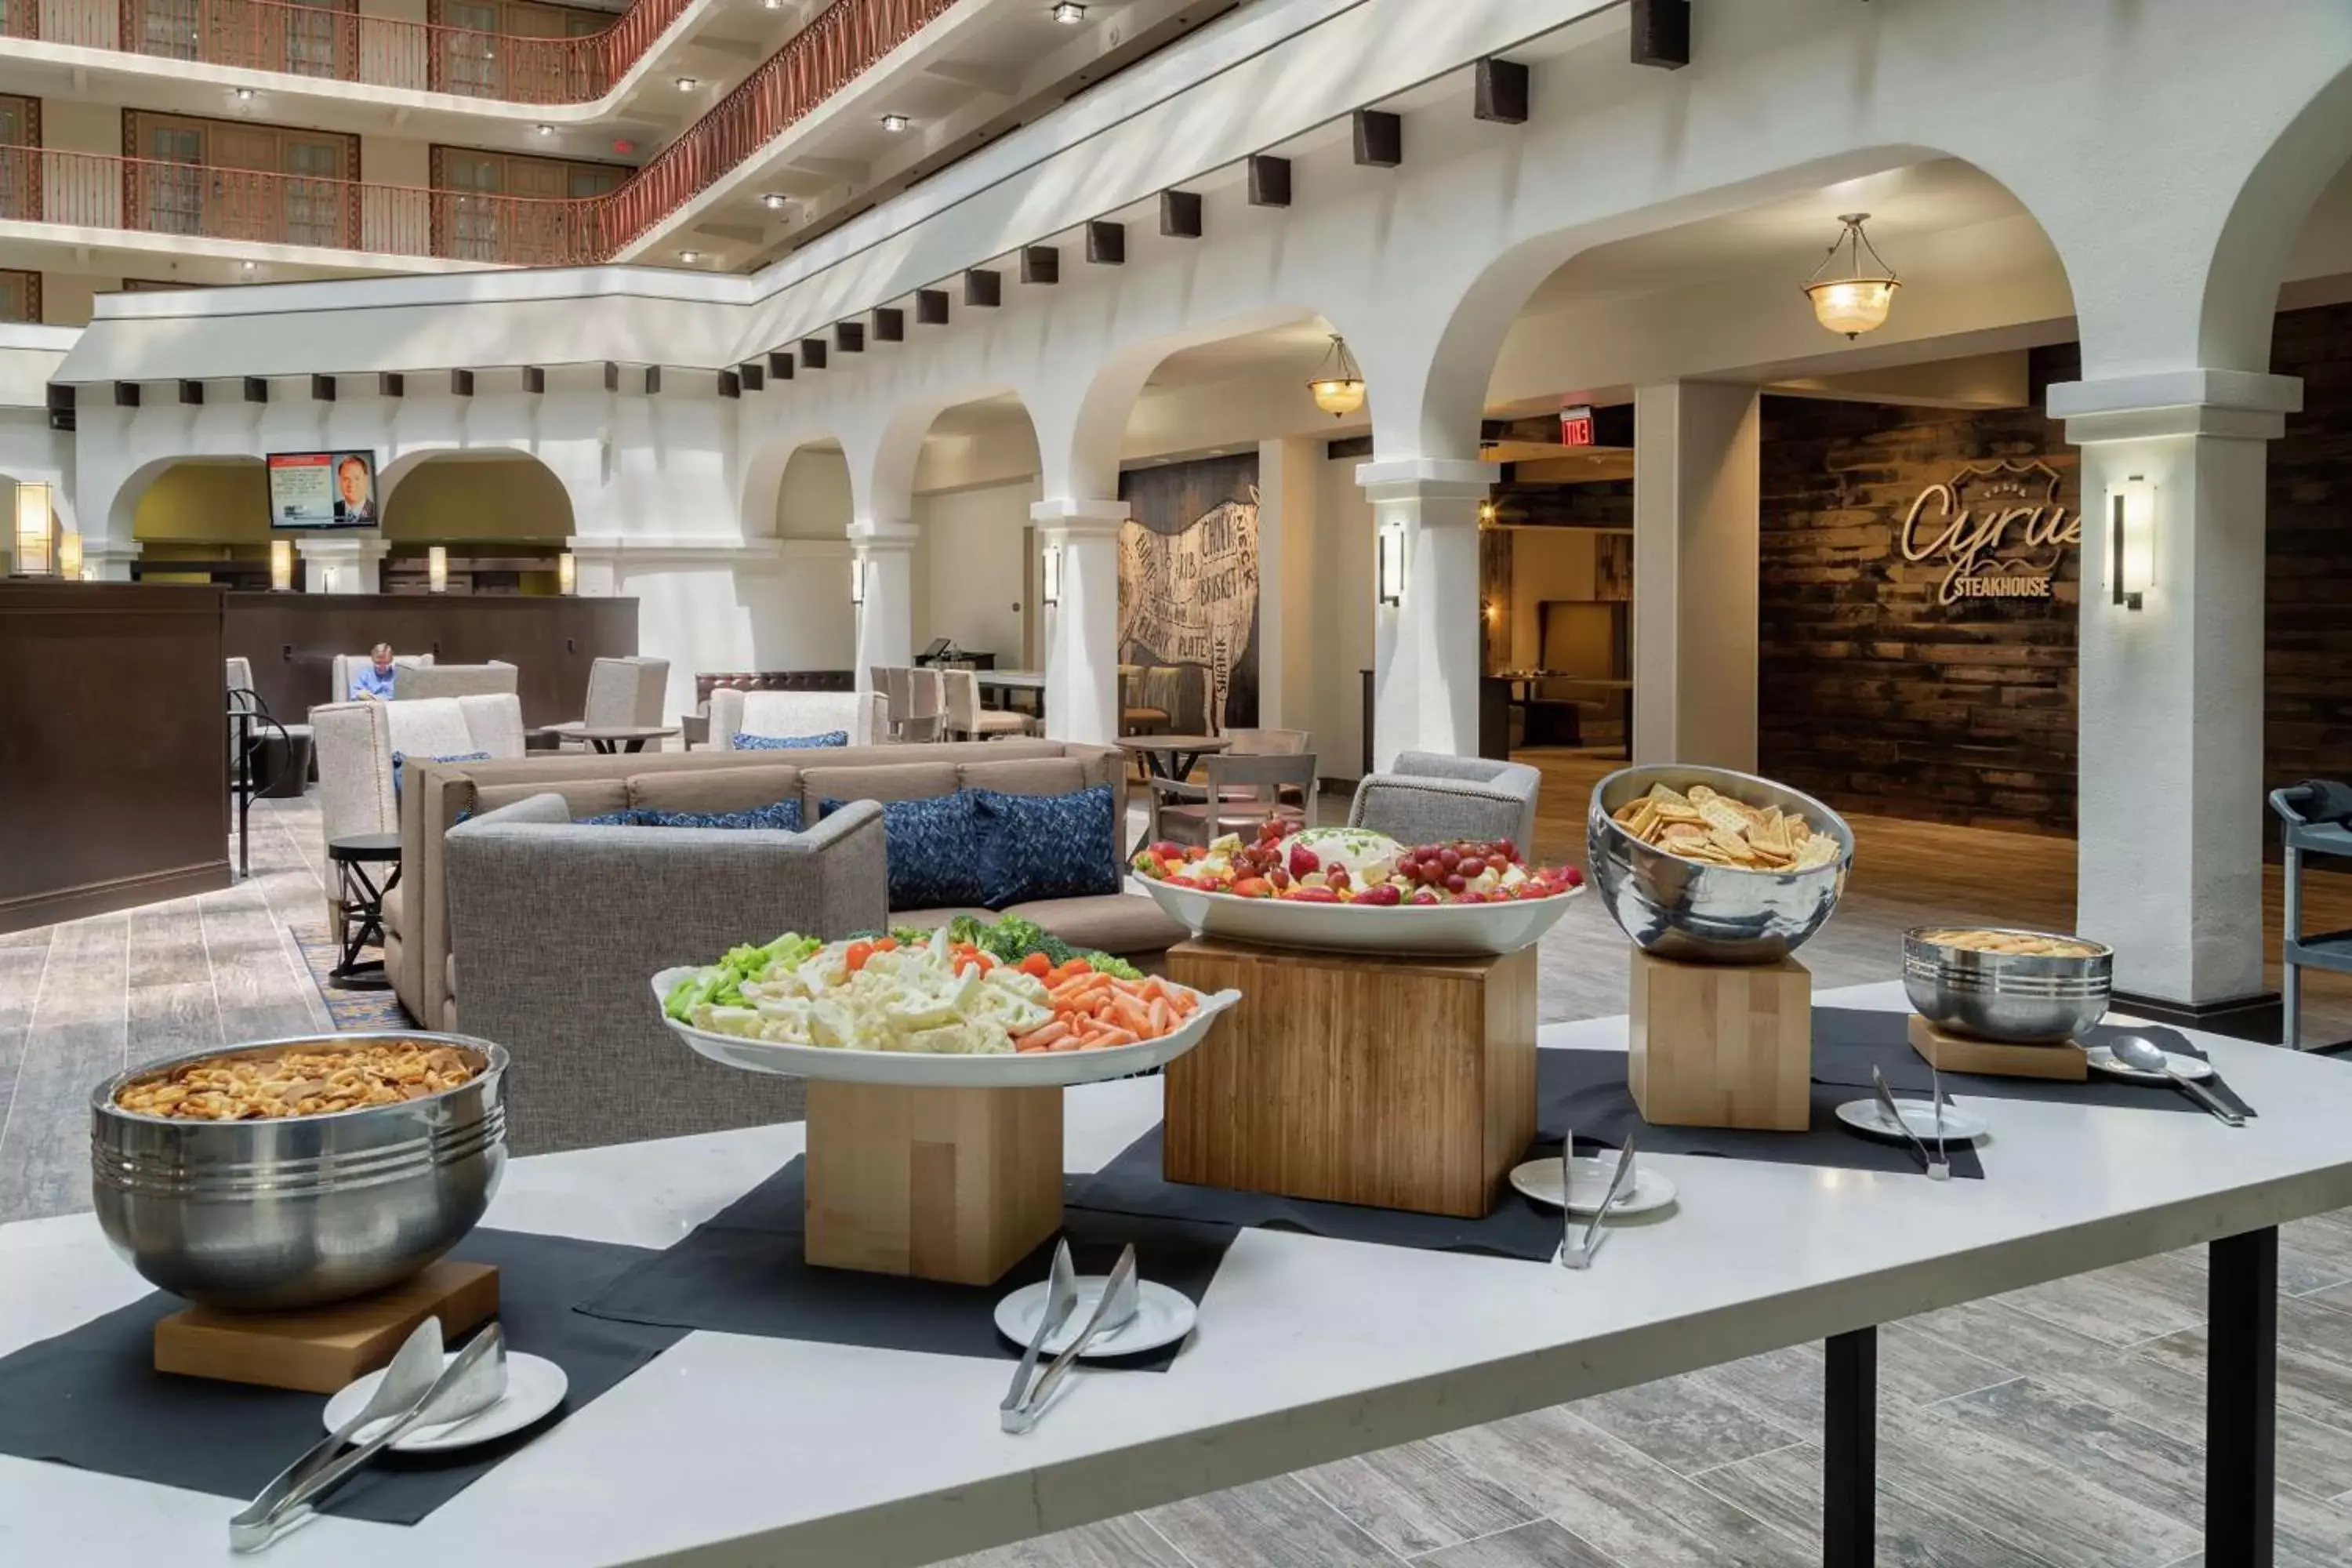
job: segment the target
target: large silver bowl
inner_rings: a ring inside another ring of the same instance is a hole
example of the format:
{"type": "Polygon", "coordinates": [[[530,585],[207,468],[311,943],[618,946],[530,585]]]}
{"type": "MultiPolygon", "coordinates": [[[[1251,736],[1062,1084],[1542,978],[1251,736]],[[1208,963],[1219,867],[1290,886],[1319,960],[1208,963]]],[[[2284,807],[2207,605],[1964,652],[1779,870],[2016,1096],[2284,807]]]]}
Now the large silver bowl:
{"type": "Polygon", "coordinates": [[[2018,1044],[2058,1044],[2097,1023],[2109,1010],[2114,952],[2107,946],[2062,933],[2025,931],[2005,932],[2080,942],[2096,951],[2082,957],[2003,953],[1957,946],[1932,939],[1937,931],[2000,929],[1948,926],[1910,929],[1904,937],[1904,978],[1906,994],[1916,1011],[1934,1024],[1984,1039],[2018,1044]]]}
{"type": "Polygon", "coordinates": [[[305,1037],[187,1053],[119,1074],[91,1092],[92,1191],[98,1220],[113,1247],[148,1280],[165,1290],[210,1306],[243,1311],[318,1306],[386,1288],[414,1276],[449,1249],[478,1222],[498,1184],[505,1160],[505,1050],[493,1043],[460,1035],[388,1031],[305,1037]],[[350,1047],[373,1041],[413,1040],[453,1046],[480,1064],[476,1077],[456,1089],[409,1101],[311,1117],[236,1121],[168,1119],[127,1111],[114,1102],[122,1086],[194,1060],[218,1057],[271,1057],[297,1047],[350,1047]]]}
{"type": "Polygon", "coordinates": [[[1726,769],[1681,764],[1656,764],[1626,768],[1603,777],[1594,788],[1588,817],[1588,878],[1613,919],[1640,949],[1668,959],[1722,963],[1768,963],[1787,956],[1812,936],[1835,910],[1853,854],[1853,832],[1837,814],[1810,795],[1761,778],[1726,769]],[[1828,865],[1803,871],[1755,870],[1688,860],[1644,843],[1612,819],[1612,813],[1661,783],[1680,792],[1702,784],[1758,808],[1777,805],[1838,840],[1840,854],[1828,865]]]}

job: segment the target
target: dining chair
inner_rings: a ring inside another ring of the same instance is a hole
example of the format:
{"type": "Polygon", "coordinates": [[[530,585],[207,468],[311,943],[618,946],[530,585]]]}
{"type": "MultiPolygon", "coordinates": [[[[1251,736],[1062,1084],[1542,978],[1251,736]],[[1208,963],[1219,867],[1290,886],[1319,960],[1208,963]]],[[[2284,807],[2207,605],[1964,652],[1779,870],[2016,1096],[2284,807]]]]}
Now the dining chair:
{"type": "Polygon", "coordinates": [[[887,666],[875,669],[878,689],[884,692],[887,707],[887,739],[892,742],[904,741],[903,726],[909,714],[911,693],[911,670],[908,667],[887,666]]]}
{"type": "Polygon", "coordinates": [[[1150,839],[1205,846],[1225,833],[1237,833],[1248,837],[1267,818],[1277,818],[1289,829],[1314,826],[1313,799],[1316,759],[1312,753],[1262,755],[1223,753],[1204,757],[1199,764],[1206,783],[1194,787],[1177,781],[1151,779],[1150,839]],[[1284,798],[1286,790],[1297,790],[1302,804],[1294,806],[1284,798]]]}
{"type": "Polygon", "coordinates": [[[971,668],[947,668],[939,671],[943,687],[945,728],[950,737],[961,739],[987,739],[1031,733],[1031,723],[1026,714],[1008,710],[982,709],[976,675],[971,668]]]}
{"type": "Polygon", "coordinates": [[[897,672],[905,678],[908,697],[898,725],[901,739],[911,743],[940,740],[947,724],[942,674],[936,668],[918,667],[897,672]]]}
{"type": "MultiPolygon", "coordinates": [[[[1231,742],[1225,755],[1257,755],[1293,756],[1307,753],[1310,743],[1310,731],[1301,729],[1276,728],[1236,728],[1223,731],[1231,742]]],[[[1302,806],[1314,786],[1311,780],[1305,792],[1285,794],[1284,800],[1302,806]]]]}

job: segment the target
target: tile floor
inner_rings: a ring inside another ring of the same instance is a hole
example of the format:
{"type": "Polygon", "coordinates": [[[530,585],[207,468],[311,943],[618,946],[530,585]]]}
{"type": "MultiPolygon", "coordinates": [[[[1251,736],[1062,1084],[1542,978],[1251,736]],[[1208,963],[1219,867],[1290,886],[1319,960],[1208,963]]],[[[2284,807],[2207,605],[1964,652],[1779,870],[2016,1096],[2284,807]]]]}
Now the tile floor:
{"type": "MultiPolygon", "coordinates": [[[[1808,1344],[961,1559],[956,1568],[1792,1568],[1819,1560],[1821,1350],[1808,1344]]],[[[2200,1563],[2205,1256],[2182,1252],[1890,1325],[1882,1336],[1880,1562],[1896,1568],[2169,1568],[2200,1563]]],[[[0,1221],[86,1208],[84,1100],[92,1082],[123,1065],[215,1042],[328,1026],[325,1010],[291,935],[324,922],[316,812],[307,802],[257,803],[251,879],[226,891],[0,939],[0,1221]]],[[[2352,1210],[2287,1226],[2281,1245],[2279,1563],[2301,1568],[2352,1563],[2352,1210]]],[[[1907,900],[1857,887],[1807,956],[1825,985],[1891,977],[1891,937],[1905,925],[1948,917],[1950,899],[1907,900]]],[[[1590,900],[1544,944],[1543,1013],[1549,1019],[1622,1009],[1622,947],[1590,900]]],[[[1987,853],[2046,854],[1988,835],[1987,853]]]]}

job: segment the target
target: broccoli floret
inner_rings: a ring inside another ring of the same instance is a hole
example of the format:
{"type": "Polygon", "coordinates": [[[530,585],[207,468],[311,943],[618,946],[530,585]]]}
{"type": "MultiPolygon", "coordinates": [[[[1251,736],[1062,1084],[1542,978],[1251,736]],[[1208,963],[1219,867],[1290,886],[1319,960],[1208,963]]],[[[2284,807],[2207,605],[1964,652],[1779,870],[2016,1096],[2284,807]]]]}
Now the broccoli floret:
{"type": "Polygon", "coordinates": [[[1016,963],[1030,952],[1042,950],[1043,943],[1051,940],[1040,926],[1027,920],[1010,916],[1001,919],[978,939],[981,946],[1003,963],[1016,963]]]}
{"type": "Polygon", "coordinates": [[[1083,955],[1087,963],[1095,970],[1122,980],[1139,982],[1145,978],[1141,971],[1122,958],[1102,952],[1087,952],[1083,955]]]}

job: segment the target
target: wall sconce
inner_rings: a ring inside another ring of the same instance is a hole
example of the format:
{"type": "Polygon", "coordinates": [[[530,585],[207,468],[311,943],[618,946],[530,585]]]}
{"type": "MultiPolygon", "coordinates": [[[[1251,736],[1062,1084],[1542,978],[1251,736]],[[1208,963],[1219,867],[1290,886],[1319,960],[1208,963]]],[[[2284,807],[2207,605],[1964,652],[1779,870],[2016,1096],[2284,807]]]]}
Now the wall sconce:
{"type": "Polygon", "coordinates": [[[428,591],[435,594],[446,593],[448,575],[447,553],[445,546],[434,545],[428,549],[428,591]]]}
{"type": "Polygon", "coordinates": [[[1061,595],[1062,554],[1061,546],[1049,544],[1044,547],[1042,553],[1042,603],[1047,606],[1058,606],[1061,595]]]}
{"type": "Polygon", "coordinates": [[[1895,290],[1901,282],[1871,245],[1863,226],[1870,214],[1841,214],[1842,230],[1804,287],[1821,326],[1852,339],[1883,325],[1888,317],[1895,290]],[[1824,279],[1822,274],[1834,265],[1841,247],[1849,251],[1844,276],[1824,279]],[[1877,271],[1864,272],[1860,258],[1866,252],[1877,271]]]}
{"type": "Polygon", "coordinates": [[[1378,538],[1378,579],[1377,589],[1379,603],[1385,605],[1401,605],[1404,582],[1405,543],[1403,528],[1400,523],[1382,528],[1378,538]]]}
{"type": "Polygon", "coordinates": [[[1308,385],[1318,408],[1340,419],[1362,408],[1366,396],[1366,385],[1361,372],[1349,350],[1342,336],[1333,334],[1324,362],[1308,385]]]}
{"type": "Polygon", "coordinates": [[[862,608],[866,601],[866,563],[863,555],[853,555],[850,564],[851,600],[853,606],[862,608]]]}
{"type": "Polygon", "coordinates": [[[295,553],[293,542],[283,538],[270,541],[269,572],[271,591],[276,592],[291,592],[294,581],[295,553]]]}
{"type": "Polygon", "coordinates": [[[2136,474],[2109,486],[2107,493],[2111,523],[2108,563],[2112,604],[2135,611],[2143,608],[2144,595],[2154,583],[2156,556],[2155,527],[2156,518],[2155,486],[2136,474]]]}
{"type": "Polygon", "coordinates": [[[52,575],[54,569],[50,485],[42,481],[17,481],[16,488],[16,505],[12,575],[26,577],[52,575]]]}
{"type": "Polygon", "coordinates": [[[68,530],[58,534],[57,553],[57,574],[65,580],[82,581],[84,571],[82,539],[79,531],[68,530]]]}
{"type": "Polygon", "coordinates": [[[558,560],[559,594],[569,596],[574,595],[577,590],[576,560],[572,552],[567,552],[560,554],[558,560]]]}

